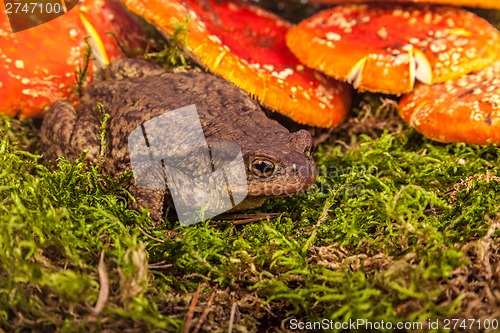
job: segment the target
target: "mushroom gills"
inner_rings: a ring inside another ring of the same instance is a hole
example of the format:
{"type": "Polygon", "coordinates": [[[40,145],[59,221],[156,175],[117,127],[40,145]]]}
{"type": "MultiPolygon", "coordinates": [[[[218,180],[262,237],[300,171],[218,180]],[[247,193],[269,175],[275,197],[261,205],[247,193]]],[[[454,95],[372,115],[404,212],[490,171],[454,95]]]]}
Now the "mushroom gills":
{"type": "Polygon", "coordinates": [[[364,57],[355,64],[352,68],[347,77],[347,82],[351,84],[352,84],[355,89],[359,88],[360,85],[362,80],[362,75],[363,71],[366,61],[367,57],[364,57]]]}
{"type": "Polygon", "coordinates": [[[108,65],[110,61],[104,46],[104,44],[97,31],[94,27],[84,15],[80,12],[80,18],[89,36],[88,42],[90,46],[95,59],[95,63],[98,68],[102,68],[108,65]]]}
{"type": "Polygon", "coordinates": [[[413,49],[413,54],[415,65],[415,78],[421,82],[428,85],[432,84],[433,81],[432,76],[432,69],[431,65],[429,61],[423,52],[417,49],[413,49]]]}
{"type": "Polygon", "coordinates": [[[423,102],[416,106],[411,114],[409,123],[410,127],[415,128],[421,125],[419,118],[418,120],[420,110],[426,105],[428,104],[428,101],[423,101],[423,102]]]}

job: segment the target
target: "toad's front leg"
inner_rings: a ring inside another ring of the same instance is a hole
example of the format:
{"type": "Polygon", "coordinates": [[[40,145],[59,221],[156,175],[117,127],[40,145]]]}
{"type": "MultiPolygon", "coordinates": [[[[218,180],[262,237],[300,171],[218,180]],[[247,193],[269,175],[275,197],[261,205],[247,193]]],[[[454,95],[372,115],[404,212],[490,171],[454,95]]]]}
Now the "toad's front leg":
{"type": "Polygon", "coordinates": [[[39,133],[45,158],[53,162],[62,155],[72,161],[80,157],[86,147],[88,151],[86,159],[90,161],[96,162],[99,155],[99,123],[91,113],[86,113],[81,117],[79,117],[71,102],[61,100],[56,102],[50,107],[45,116],[39,133]]]}

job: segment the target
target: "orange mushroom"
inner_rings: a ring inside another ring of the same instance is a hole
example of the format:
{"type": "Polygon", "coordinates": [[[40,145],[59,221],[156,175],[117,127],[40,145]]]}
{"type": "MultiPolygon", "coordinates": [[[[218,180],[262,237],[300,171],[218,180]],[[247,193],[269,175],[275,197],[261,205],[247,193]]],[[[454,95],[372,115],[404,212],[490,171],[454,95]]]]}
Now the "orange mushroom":
{"type": "Polygon", "coordinates": [[[349,111],[351,100],[351,88],[346,84],[327,78],[320,74],[303,66],[286,47],[285,36],[291,25],[278,17],[257,7],[243,3],[212,0],[203,1],[191,0],[180,1],[144,0],[123,0],[127,7],[136,14],[144,18],[168,37],[172,35],[175,29],[175,22],[181,22],[187,17],[191,17],[186,27],[189,31],[186,36],[186,52],[196,61],[205,66],[211,71],[232,82],[258,99],[262,104],[287,116],[299,123],[322,127],[333,127],[344,121],[349,111]]]}
{"type": "Polygon", "coordinates": [[[454,80],[432,86],[418,84],[413,92],[403,97],[399,105],[399,111],[402,118],[413,128],[427,137],[440,142],[461,142],[484,145],[491,143],[500,144],[500,60],[488,67],[454,80]]]}
{"type": "MultiPolygon", "coordinates": [[[[500,1],[496,0],[477,0],[473,1],[467,0],[391,0],[391,2],[403,2],[426,3],[440,4],[447,5],[460,6],[475,7],[496,9],[500,9],[500,1]]],[[[385,0],[308,0],[312,3],[327,4],[339,4],[361,2],[388,2],[385,0]]]]}
{"type": "MultiPolygon", "coordinates": [[[[58,99],[76,99],[71,86],[75,84],[75,68],[82,60],[82,55],[86,47],[85,37],[89,35],[95,57],[98,63],[102,65],[115,58],[124,57],[113,37],[105,32],[113,32],[122,43],[128,42],[127,49],[146,45],[146,40],[138,25],[117,1],[110,0],[100,1],[86,0],[80,2],[76,7],[60,17],[30,29],[12,33],[6,13],[0,13],[0,112],[10,116],[35,117],[43,116],[43,110],[58,99]]],[[[89,67],[91,74],[94,66],[89,67]]]]}
{"type": "Polygon", "coordinates": [[[499,32],[485,20],[467,11],[450,7],[420,6],[376,5],[343,5],[322,12],[302,22],[290,30],[287,35],[287,44],[294,54],[305,64],[335,78],[353,83],[354,87],[363,90],[393,94],[399,94],[410,92],[414,85],[415,79],[428,84],[450,80],[483,68],[495,61],[500,51],[499,32]]]}

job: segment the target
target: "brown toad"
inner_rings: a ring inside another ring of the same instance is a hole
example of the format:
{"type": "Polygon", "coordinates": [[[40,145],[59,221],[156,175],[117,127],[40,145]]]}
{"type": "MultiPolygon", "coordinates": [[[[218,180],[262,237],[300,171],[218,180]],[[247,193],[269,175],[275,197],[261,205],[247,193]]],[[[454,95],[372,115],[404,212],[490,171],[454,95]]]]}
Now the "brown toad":
{"type": "MultiPolygon", "coordinates": [[[[232,84],[212,74],[197,72],[170,73],[155,65],[139,60],[124,59],[115,61],[108,66],[101,81],[95,82],[88,87],[76,110],[66,101],[58,101],[47,112],[40,131],[41,142],[45,157],[52,161],[61,155],[73,161],[81,155],[84,149],[88,149],[87,160],[98,163],[101,149],[99,131],[102,118],[98,105],[110,116],[106,128],[106,144],[103,154],[103,171],[117,177],[127,170],[131,170],[129,139],[131,133],[152,119],[190,105],[195,105],[208,146],[212,147],[216,142],[235,143],[240,147],[245,166],[248,193],[245,200],[235,208],[244,209],[259,206],[268,197],[278,197],[300,193],[314,183],[316,175],[315,164],[310,152],[312,141],[310,134],[303,130],[292,133],[275,121],[268,119],[257,103],[244,92],[232,84]]],[[[152,219],[158,221],[162,218],[165,204],[172,203],[168,188],[152,189],[139,186],[133,178],[128,190],[136,197],[138,206],[149,208],[152,219]]],[[[185,133],[178,138],[178,142],[189,142],[190,133],[185,133]]],[[[183,128],[182,121],[174,127],[183,128]]],[[[159,134],[163,128],[157,128],[159,134]]]]}

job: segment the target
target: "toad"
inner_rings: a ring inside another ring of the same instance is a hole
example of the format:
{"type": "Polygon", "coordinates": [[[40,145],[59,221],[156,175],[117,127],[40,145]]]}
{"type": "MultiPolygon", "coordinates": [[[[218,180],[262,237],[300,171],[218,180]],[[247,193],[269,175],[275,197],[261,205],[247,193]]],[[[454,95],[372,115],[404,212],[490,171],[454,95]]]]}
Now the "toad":
{"type": "MultiPolygon", "coordinates": [[[[247,191],[246,198],[233,210],[241,210],[260,206],[267,198],[288,196],[303,192],[315,182],[316,168],[311,153],[312,138],[306,130],[291,133],[277,122],[268,118],[256,102],[246,93],[231,83],[209,73],[190,71],[171,73],[158,66],[142,60],[122,59],[112,62],[104,72],[101,79],[88,86],[76,109],[67,101],[58,101],[52,105],[46,114],[40,130],[41,145],[46,159],[55,161],[60,155],[74,161],[87,149],[86,159],[92,163],[102,163],[103,172],[119,178],[125,171],[132,170],[129,140],[132,131],[143,128],[149,120],[193,104],[196,108],[206,142],[210,148],[216,143],[234,143],[240,148],[245,167],[247,191]],[[101,147],[100,130],[103,112],[109,115],[104,136],[106,144],[101,147]]],[[[165,178],[166,188],[150,188],[142,186],[132,177],[127,187],[137,200],[132,207],[137,208],[147,207],[154,222],[160,222],[166,206],[172,203],[165,170],[161,173],[165,178]]],[[[191,133],[176,135],[180,142],[186,142],[191,133]]],[[[163,128],[154,128],[155,122],[148,122],[153,132],[163,128]]],[[[181,120],[174,128],[183,126],[181,120]]]]}

